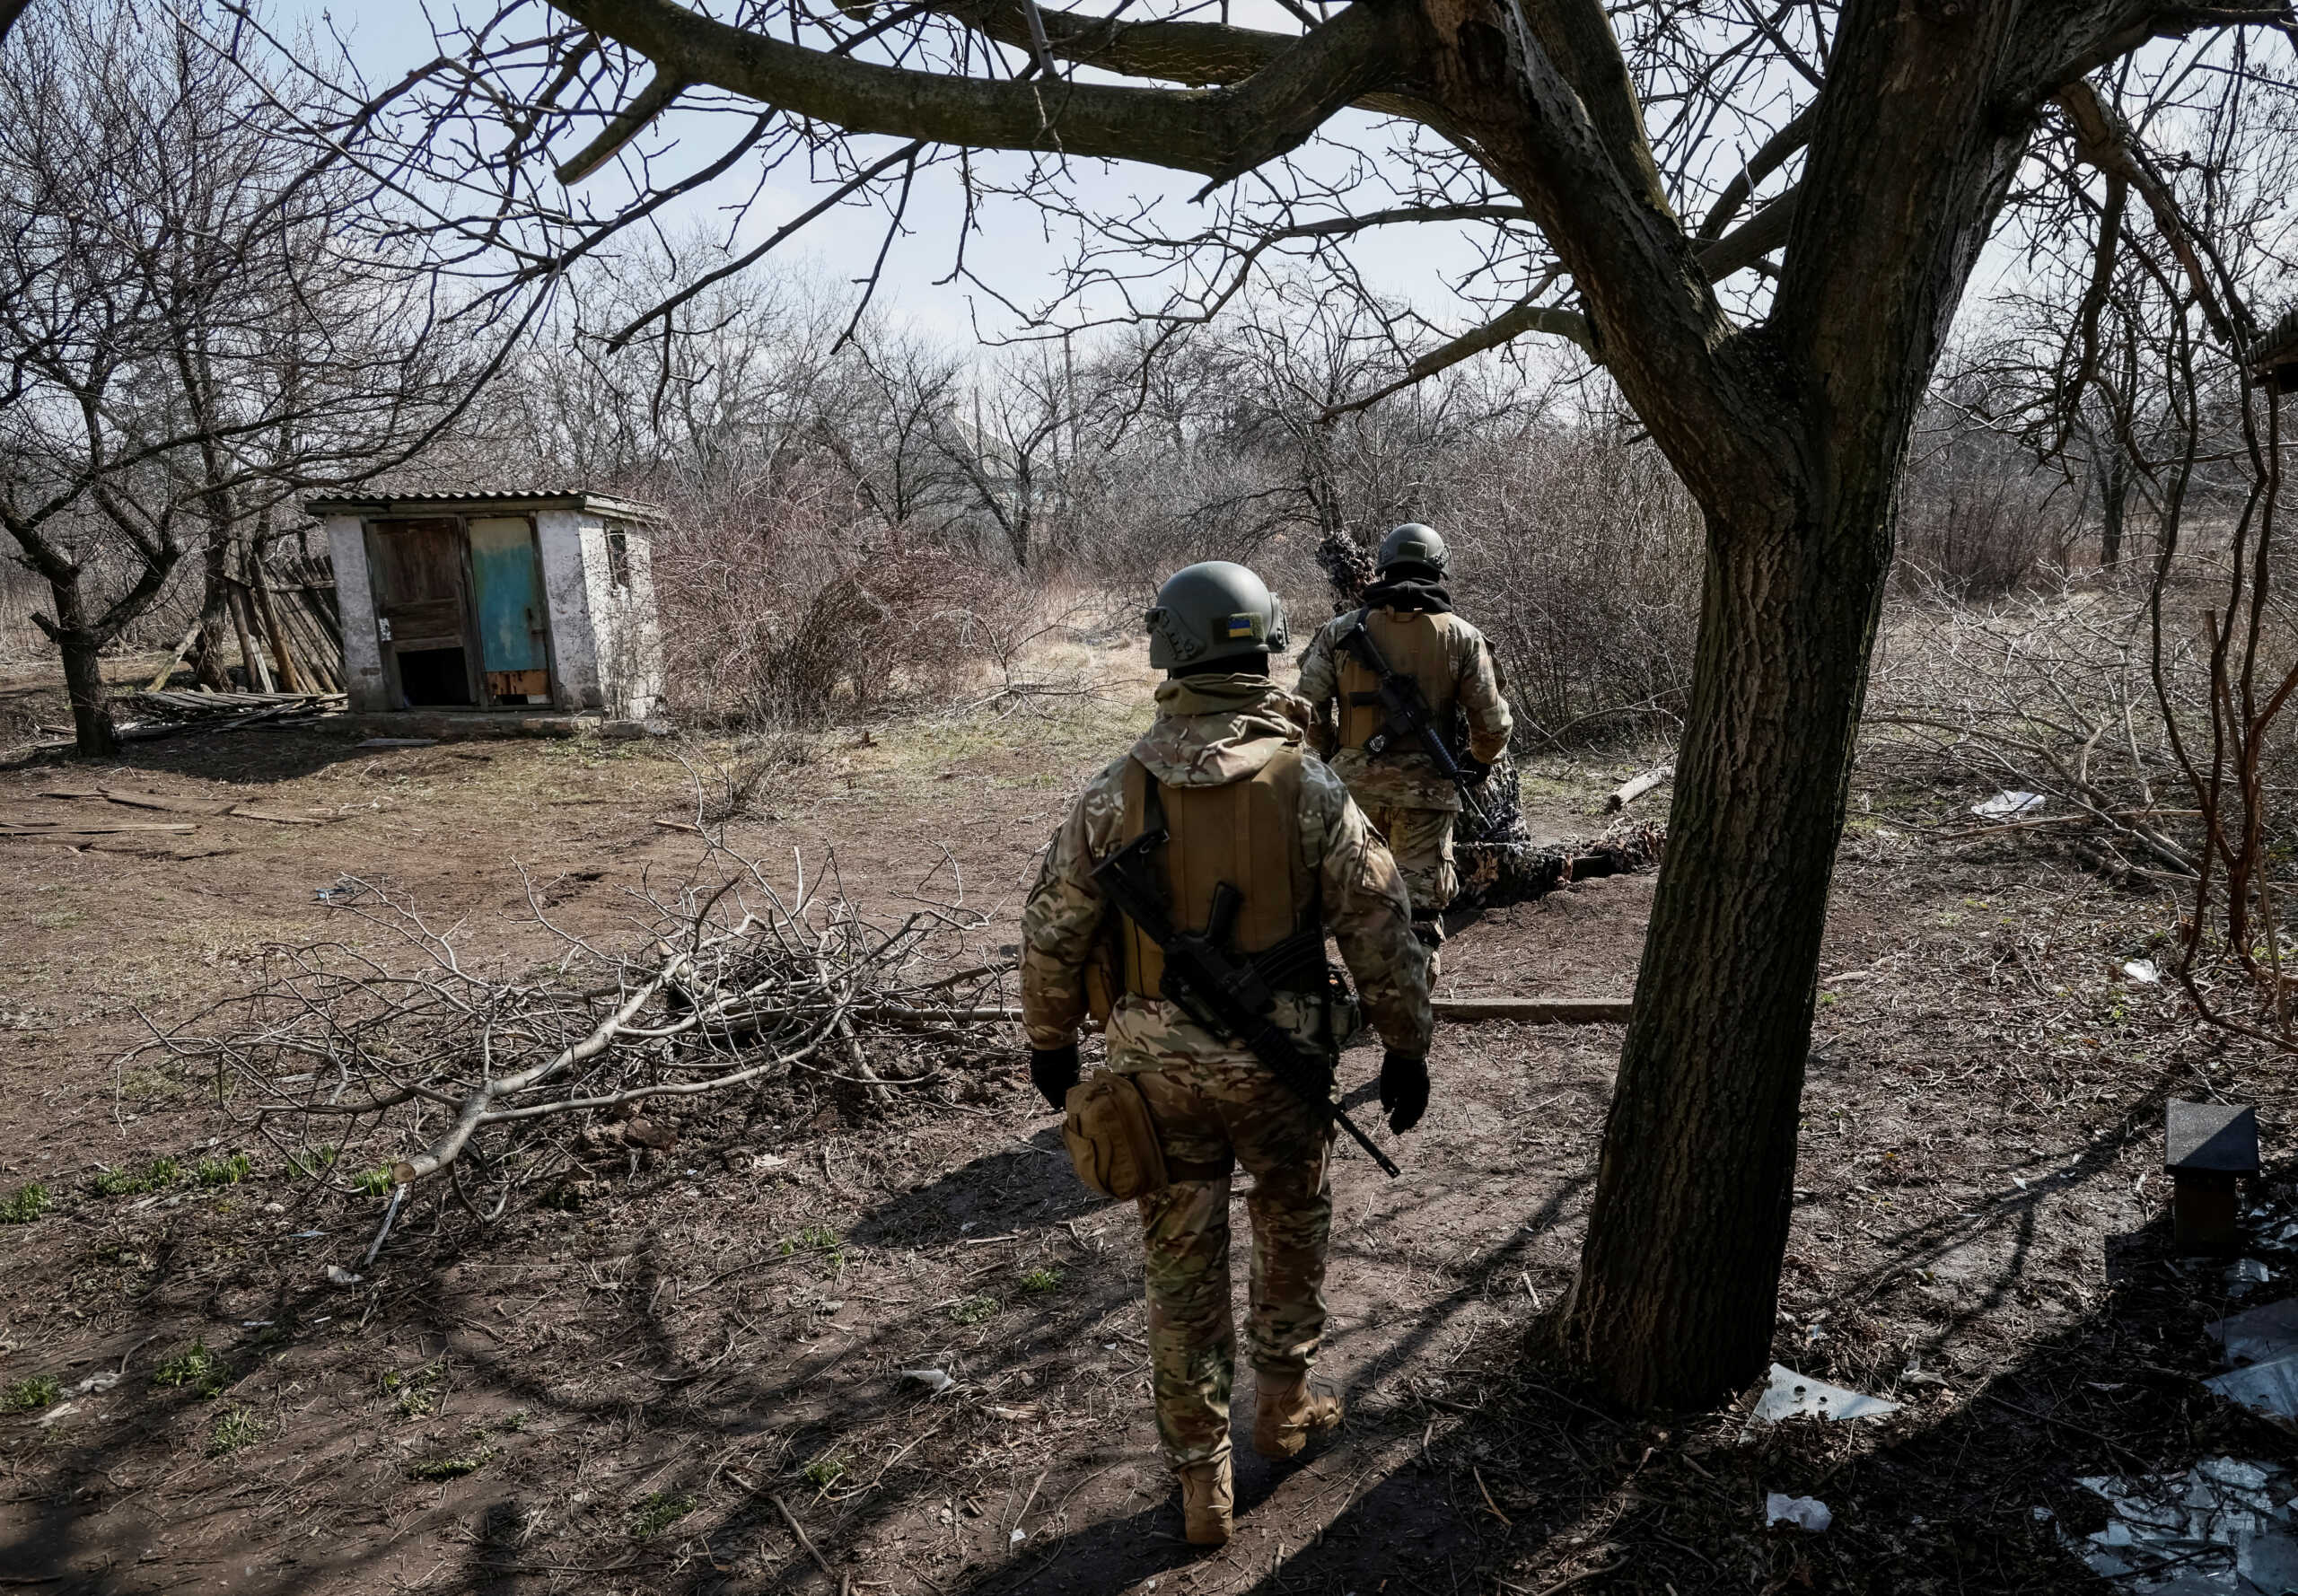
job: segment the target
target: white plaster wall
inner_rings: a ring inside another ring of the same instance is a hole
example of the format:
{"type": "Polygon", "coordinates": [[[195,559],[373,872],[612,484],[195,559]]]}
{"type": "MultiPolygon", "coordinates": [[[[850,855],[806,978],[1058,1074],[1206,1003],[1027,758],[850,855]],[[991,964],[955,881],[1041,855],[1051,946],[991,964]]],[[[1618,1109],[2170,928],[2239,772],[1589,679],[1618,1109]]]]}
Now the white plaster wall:
{"type": "Polygon", "coordinates": [[[618,522],[626,533],[629,587],[618,592],[613,586],[611,564],[607,552],[607,524],[603,519],[586,525],[584,543],[594,620],[601,637],[601,674],[610,711],[621,718],[645,718],[661,711],[664,691],[662,645],[652,571],[651,528],[642,522],[618,522]]]}
{"type": "Polygon", "coordinates": [[[554,697],[557,706],[565,710],[601,709],[607,703],[601,678],[600,640],[592,618],[601,612],[592,604],[592,569],[604,564],[603,540],[597,517],[575,511],[543,511],[536,515],[536,526],[551,635],[556,681],[554,697]]]}
{"type": "Polygon", "coordinates": [[[379,712],[392,708],[382,662],[363,522],[357,516],[329,516],[326,524],[341,621],[346,684],[349,708],[357,712],[379,712]]]}
{"type": "Polygon", "coordinates": [[[628,526],[631,584],[624,607],[631,632],[628,646],[630,651],[633,713],[642,717],[653,715],[667,708],[667,687],[656,593],[652,566],[653,544],[656,529],[640,522],[628,526]]]}

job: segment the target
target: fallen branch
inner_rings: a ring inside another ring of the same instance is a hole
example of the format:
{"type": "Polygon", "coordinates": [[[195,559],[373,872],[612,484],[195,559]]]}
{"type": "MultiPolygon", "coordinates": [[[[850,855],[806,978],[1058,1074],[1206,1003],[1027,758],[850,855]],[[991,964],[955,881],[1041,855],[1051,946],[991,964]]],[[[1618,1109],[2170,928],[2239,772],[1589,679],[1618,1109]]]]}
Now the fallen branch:
{"type": "Polygon", "coordinates": [[[1605,809],[1607,812],[1621,811],[1627,805],[1659,785],[1672,779],[1674,769],[1673,761],[1669,761],[1632,778],[1617,788],[1606,797],[1605,809]]]}

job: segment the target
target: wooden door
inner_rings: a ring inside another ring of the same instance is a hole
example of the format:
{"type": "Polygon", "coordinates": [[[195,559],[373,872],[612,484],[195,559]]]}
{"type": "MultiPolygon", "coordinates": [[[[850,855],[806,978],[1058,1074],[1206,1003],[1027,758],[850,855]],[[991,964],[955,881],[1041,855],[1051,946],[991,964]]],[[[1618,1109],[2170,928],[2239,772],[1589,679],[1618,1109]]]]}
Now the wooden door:
{"type": "Polygon", "coordinates": [[[368,545],[382,641],[398,698],[409,706],[472,704],[477,701],[469,642],[468,591],[461,523],[454,518],[376,521],[369,524],[368,545]]]}
{"type": "Polygon", "coordinates": [[[468,526],[480,662],[489,698],[496,702],[548,697],[549,692],[547,612],[539,557],[531,524],[527,517],[472,518],[468,526]]]}

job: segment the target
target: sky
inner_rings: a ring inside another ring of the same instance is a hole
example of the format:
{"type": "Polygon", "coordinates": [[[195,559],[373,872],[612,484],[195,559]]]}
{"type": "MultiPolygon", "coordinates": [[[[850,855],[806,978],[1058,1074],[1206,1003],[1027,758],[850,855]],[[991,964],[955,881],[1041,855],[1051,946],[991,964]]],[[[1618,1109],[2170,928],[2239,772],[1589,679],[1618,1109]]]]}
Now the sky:
{"type": "MultiPolygon", "coordinates": [[[[956,340],[1011,337],[1022,325],[991,295],[949,276],[963,220],[963,196],[945,171],[918,186],[905,217],[909,232],[889,254],[875,307],[931,336],[956,340]]],[[[1463,230],[1425,224],[1377,231],[1351,248],[1360,271],[1378,293],[1409,303],[1447,331],[1467,330],[1484,314],[1452,291],[1450,283],[1472,268],[1477,257],[1463,230]]],[[[270,8],[275,23],[332,26],[371,84],[388,82],[436,53],[430,25],[420,10],[390,0],[285,0],[270,8]]],[[[1018,304],[1041,303],[1057,291],[1069,241],[1048,236],[1044,216],[1024,201],[994,206],[965,250],[969,266],[1018,304]]],[[[724,236],[734,203],[758,194],[730,235],[737,250],[749,248],[823,197],[829,187],[808,185],[803,172],[791,168],[770,174],[761,192],[755,168],[733,171],[679,207],[677,224],[724,236]]],[[[851,208],[831,212],[775,251],[783,266],[837,288],[858,282],[872,269],[883,239],[882,214],[851,208]]],[[[1203,180],[1140,164],[1076,162],[1071,170],[1075,189],[1087,205],[1122,212],[1139,200],[1156,199],[1167,228],[1188,232],[1207,213],[1191,200],[1203,180]]],[[[656,133],[715,153],[724,136],[708,118],[675,112],[657,124],[656,133]]],[[[619,180],[610,166],[575,187],[585,197],[612,197],[619,180]]],[[[1238,0],[1232,13],[1241,24],[1254,25],[1256,8],[1280,16],[1272,0],[1238,0]]],[[[1332,124],[1337,132],[1372,127],[1376,118],[1349,111],[1332,124]]],[[[992,170],[1021,171],[1020,157],[992,155],[980,159],[992,170]]],[[[891,150],[895,140],[865,143],[891,150]]]]}

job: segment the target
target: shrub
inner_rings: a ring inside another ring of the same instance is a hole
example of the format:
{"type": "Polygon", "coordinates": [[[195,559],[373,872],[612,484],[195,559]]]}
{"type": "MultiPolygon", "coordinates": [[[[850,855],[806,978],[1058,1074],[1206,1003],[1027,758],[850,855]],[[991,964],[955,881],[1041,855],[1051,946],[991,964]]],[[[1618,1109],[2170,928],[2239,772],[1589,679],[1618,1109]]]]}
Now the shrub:
{"type": "Polygon", "coordinates": [[[43,1183],[31,1182],[20,1188],[4,1201],[0,1201],[0,1223],[28,1224],[36,1220],[52,1206],[48,1189],[43,1183]]]}
{"type": "Polygon", "coordinates": [[[176,1159],[163,1156],[153,1159],[133,1168],[106,1171],[98,1175],[93,1184],[96,1191],[104,1196],[136,1195],[165,1189],[177,1182],[181,1175],[181,1166],[176,1159]]]}
{"type": "Polygon", "coordinates": [[[220,1355],[206,1346],[203,1340],[196,1337],[190,1346],[163,1362],[155,1369],[153,1378],[154,1385],[190,1390],[201,1398],[214,1398],[231,1384],[230,1371],[220,1355]]]}
{"type": "Polygon", "coordinates": [[[36,1375],[21,1380],[0,1390],[0,1414],[13,1414],[33,1411],[51,1406],[61,1398],[61,1388],[56,1378],[48,1375],[36,1375]]]}

